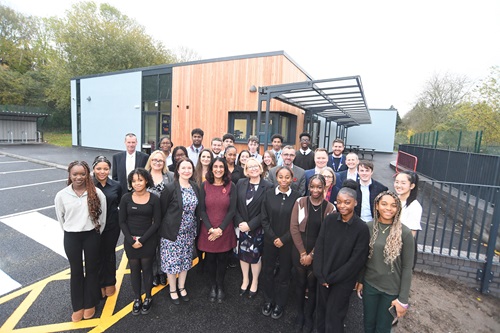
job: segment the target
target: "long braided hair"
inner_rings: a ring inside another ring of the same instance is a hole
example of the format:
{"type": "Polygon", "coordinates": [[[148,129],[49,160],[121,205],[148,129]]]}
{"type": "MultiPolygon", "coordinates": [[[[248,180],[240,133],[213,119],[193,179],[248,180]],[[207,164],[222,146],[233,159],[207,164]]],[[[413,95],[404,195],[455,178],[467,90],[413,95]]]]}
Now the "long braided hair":
{"type": "Polygon", "coordinates": [[[97,232],[99,232],[100,227],[99,218],[102,212],[101,207],[101,203],[96,191],[96,188],[90,176],[90,169],[88,165],[85,161],[72,161],[69,165],[67,170],[69,174],[67,184],[70,185],[72,184],[71,175],[70,176],[71,169],[75,166],[81,166],[85,169],[86,173],[85,178],[85,183],[87,194],[87,201],[89,213],[89,216],[97,232]]]}
{"type": "Polygon", "coordinates": [[[374,245],[379,233],[379,213],[376,208],[382,197],[388,195],[394,198],[397,206],[397,210],[395,216],[394,216],[392,225],[384,247],[384,263],[391,265],[391,273],[393,270],[393,265],[396,258],[400,255],[403,243],[402,242],[402,224],[400,218],[402,208],[400,199],[398,197],[394,192],[388,191],[384,191],[377,196],[374,201],[374,214],[373,233],[369,245],[370,249],[369,258],[373,257],[374,245]]]}

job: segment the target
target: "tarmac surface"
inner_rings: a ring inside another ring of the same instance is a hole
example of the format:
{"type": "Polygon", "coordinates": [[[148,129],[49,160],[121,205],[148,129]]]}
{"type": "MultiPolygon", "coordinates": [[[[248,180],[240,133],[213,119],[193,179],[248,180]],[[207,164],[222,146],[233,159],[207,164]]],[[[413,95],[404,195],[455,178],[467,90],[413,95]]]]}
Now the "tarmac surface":
{"type": "MultiPolygon", "coordinates": [[[[154,288],[153,306],[149,315],[131,316],[132,294],[127,259],[124,255],[121,236],[117,246],[117,293],[101,302],[94,319],[74,323],[70,321],[71,309],[69,294],[69,266],[62,247],[62,232],[56,220],[53,202],[55,194],[66,185],[67,165],[73,160],[86,160],[90,165],[96,155],[104,155],[111,159],[115,151],[76,147],[70,148],[58,147],[46,144],[0,145],[0,232],[3,240],[0,244],[0,332],[135,332],[139,331],[156,332],[294,332],[295,304],[292,291],[294,287],[292,278],[290,297],[283,317],[277,320],[262,316],[260,308],[264,299],[260,290],[256,299],[252,300],[238,296],[241,279],[240,268],[228,269],[226,276],[226,298],[222,304],[209,303],[207,299],[209,289],[200,264],[189,271],[186,284],[191,300],[178,306],[172,304],[169,300],[168,290],[162,286],[154,288]]],[[[375,154],[373,161],[375,166],[374,178],[392,189],[394,171],[389,166],[396,158],[396,154],[375,154]]],[[[362,321],[362,303],[353,294],[346,323],[346,332],[363,332],[362,321]]]]}

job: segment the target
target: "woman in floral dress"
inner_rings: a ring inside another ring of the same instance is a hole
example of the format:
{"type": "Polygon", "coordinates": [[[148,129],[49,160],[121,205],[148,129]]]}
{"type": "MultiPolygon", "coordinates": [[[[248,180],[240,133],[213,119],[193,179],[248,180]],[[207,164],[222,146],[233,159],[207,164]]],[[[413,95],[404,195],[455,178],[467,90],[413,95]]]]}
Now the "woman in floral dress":
{"type": "Polygon", "coordinates": [[[161,270],[166,272],[170,290],[170,297],[173,303],[177,305],[180,304],[179,298],[185,301],[190,301],[185,287],[185,283],[187,275],[187,271],[191,268],[193,255],[194,243],[198,227],[198,215],[197,210],[200,194],[196,182],[192,180],[194,168],[192,161],[188,159],[182,159],[176,166],[174,175],[175,181],[166,185],[164,190],[161,195],[162,219],[160,230],[160,236],[161,270]]]}

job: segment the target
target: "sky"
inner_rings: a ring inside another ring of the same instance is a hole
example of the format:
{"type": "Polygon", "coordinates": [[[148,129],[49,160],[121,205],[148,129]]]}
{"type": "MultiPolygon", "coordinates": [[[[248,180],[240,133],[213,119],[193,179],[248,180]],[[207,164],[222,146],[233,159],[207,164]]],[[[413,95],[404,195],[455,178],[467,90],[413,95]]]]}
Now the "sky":
{"type": "MultiPolygon", "coordinates": [[[[491,67],[500,65],[500,0],[423,0],[419,1],[373,0],[344,1],[334,0],[261,0],[245,1],[223,0],[193,0],[171,1],[145,0],[138,1],[124,0],[96,0],[93,2],[110,4],[145,27],[147,33],[170,49],[177,49],[182,46],[193,50],[203,59],[208,59],[283,50],[314,79],[324,79],[360,75],[368,106],[373,109],[395,107],[402,116],[412,108],[428,80],[435,75],[453,74],[466,76],[474,83],[488,75],[491,67]]],[[[74,0],[0,0],[2,4],[26,15],[63,17],[72,4],[79,2],[74,0]]]]}

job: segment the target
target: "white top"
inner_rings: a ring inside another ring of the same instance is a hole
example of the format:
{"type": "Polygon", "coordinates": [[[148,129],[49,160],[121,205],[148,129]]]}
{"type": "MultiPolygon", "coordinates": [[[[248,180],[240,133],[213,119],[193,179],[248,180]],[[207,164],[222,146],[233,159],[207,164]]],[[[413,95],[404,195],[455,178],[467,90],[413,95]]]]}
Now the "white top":
{"type": "Polygon", "coordinates": [[[370,194],[369,185],[371,184],[371,180],[370,179],[370,184],[366,185],[367,186],[360,184],[360,188],[362,195],[361,207],[360,216],[361,219],[366,222],[369,222],[373,220],[370,203],[370,194]]]}
{"type": "MultiPolygon", "coordinates": [[[[74,192],[71,184],[57,193],[55,199],[55,207],[57,218],[60,223],[63,230],[70,232],[81,232],[93,230],[94,226],[89,216],[87,199],[88,199],[87,191],[80,197],[74,192]]],[[[101,234],[105,228],[107,211],[106,198],[100,189],[96,188],[96,191],[101,203],[101,210],[102,212],[99,218],[100,228],[101,234]]]]}
{"type": "Polygon", "coordinates": [[[406,201],[401,202],[402,206],[401,217],[400,217],[402,224],[406,226],[411,230],[422,230],[421,225],[421,218],[423,209],[420,203],[415,199],[407,208],[406,205],[406,201]]]}
{"type": "Polygon", "coordinates": [[[355,172],[351,174],[348,169],[346,179],[350,179],[356,181],[357,181],[357,173],[355,170],[355,172]]]}

